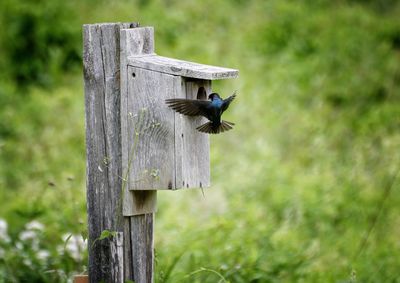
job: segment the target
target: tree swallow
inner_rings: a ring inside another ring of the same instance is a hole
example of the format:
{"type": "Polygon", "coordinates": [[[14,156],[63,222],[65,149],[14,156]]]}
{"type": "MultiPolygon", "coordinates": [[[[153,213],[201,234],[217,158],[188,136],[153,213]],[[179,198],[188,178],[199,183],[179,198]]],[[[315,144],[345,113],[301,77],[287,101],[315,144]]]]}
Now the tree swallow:
{"type": "Polygon", "coordinates": [[[178,99],[167,99],[166,102],[173,110],[182,114],[190,116],[202,116],[206,117],[210,121],[196,128],[199,131],[204,133],[215,134],[221,133],[230,130],[234,124],[234,123],[222,120],[221,121],[221,116],[224,111],[228,108],[230,104],[236,96],[236,92],[229,97],[223,100],[217,93],[211,93],[208,97],[210,101],[204,100],[178,99]]]}

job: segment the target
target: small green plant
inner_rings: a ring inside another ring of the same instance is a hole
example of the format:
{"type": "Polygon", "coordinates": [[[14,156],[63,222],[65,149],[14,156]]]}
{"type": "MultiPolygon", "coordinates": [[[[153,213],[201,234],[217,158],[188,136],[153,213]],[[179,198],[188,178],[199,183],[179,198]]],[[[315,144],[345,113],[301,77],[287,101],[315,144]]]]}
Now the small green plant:
{"type": "Polygon", "coordinates": [[[110,239],[116,236],[117,232],[118,231],[111,231],[106,229],[102,231],[99,237],[94,240],[91,246],[92,250],[93,248],[97,242],[97,241],[101,241],[105,239],[110,239]]]}

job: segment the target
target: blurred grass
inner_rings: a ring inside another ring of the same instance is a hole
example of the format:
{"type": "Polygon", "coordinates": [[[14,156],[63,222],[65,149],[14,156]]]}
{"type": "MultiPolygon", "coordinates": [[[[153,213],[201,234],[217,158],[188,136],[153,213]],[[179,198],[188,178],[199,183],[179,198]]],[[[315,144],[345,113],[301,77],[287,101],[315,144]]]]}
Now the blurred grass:
{"type": "MultiPolygon", "coordinates": [[[[240,79],[214,82],[213,89],[225,96],[237,89],[239,94],[225,118],[236,123],[234,131],[212,138],[212,188],[206,191],[205,198],[197,191],[160,192],[156,224],[157,282],[218,282],[219,278],[215,271],[231,282],[400,282],[399,209],[400,205],[399,180],[394,178],[399,170],[400,122],[400,4],[396,1],[159,1],[88,1],[51,4],[56,15],[64,10],[70,17],[61,14],[59,27],[71,27],[71,40],[65,43],[72,54],[81,50],[80,27],[83,23],[136,21],[156,27],[156,51],[163,55],[240,69],[240,79]]],[[[2,66],[0,97],[0,197],[2,201],[0,215],[10,222],[10,234],[15,237],[29,219],[40,219],[55,234],[81,231],[85,220],[85,195],[84,115],[81,70],[76,67],[62,68],[63,55],[57,55],[49,62],[38,60],[36,72],[43,74],[22,89],[13,73],[5,71],[12,62],[0,54],[2,66]]],[[[37,26],[47,26],[41,20],[48,2],[39,0],[37,26]]],[[[3,30],[0,34],[3,40],[25,35],[23,30],[18,32],[3,30]]],[[[9,1],[8,6],[19,13],[23,9],[9,1]]],[[[64,43],[54,47],[58,54],[63,54],[64,43]]],[[[21,66],[30,66],[30,56],[21,66]]],[[[3,44],[0,50],[4,55],[8,49],[3,44]]],[[[48,37],[37,36],[38,42],[48,37]]],[[[52,34],[52,28],[42,29],[52,34]]]]}

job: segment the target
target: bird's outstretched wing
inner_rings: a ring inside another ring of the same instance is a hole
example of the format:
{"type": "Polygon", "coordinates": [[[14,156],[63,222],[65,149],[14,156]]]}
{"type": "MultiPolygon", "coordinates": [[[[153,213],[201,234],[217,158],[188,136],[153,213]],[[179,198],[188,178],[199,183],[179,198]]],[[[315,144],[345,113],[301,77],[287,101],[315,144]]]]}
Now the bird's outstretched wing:
{"type": "Polygon", "coordinates": [[[184,99],[167,99],[165,101],[169,107],[182,114],[190,116],[205,116],[207,115],[206,111],[208,105],[209,106],[211,102],[209,101],[198,100],[184,99]]]}
{"type": "Polygon", "coordinates": [[[232,95],[225,99],[224,98],[222,106],[221,108],[223,113],[227,108],[228,108],[230,104],[234,99],[236,96],[236,90],[232,95]]]}

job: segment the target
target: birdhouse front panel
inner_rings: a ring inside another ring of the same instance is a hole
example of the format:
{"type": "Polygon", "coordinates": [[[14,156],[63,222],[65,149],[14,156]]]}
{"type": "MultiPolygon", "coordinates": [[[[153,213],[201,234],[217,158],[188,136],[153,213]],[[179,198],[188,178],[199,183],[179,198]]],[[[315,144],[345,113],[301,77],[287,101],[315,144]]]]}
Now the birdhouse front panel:
{"type": "Polygon", "coordinates": [[[175,112],[165,104],[165,100],[173,98],[205,99],[207,93],[211,88],[211,82],[207,80],[189,79],[183,77],[137,67],[128,66],[128,83],[126,112],[121,114],[121,118],[127,121],[122,125],[127,125],[125,139],[127,152],[122,153],[128,155],[127,164],[123,164],[123,169],[127,177],[128,190],[158,190],[188,188],[197,188],[209,186],[210,171],[209,156],[209,136],[199,132],[195,129],[204,122],[204,118],[196,117],[188,117],[175,112]]]}
{"type": "Polygon", "coordinates": [[[176,97],[176,92],[180,90],[181,81],[181,77],[169,75],[140,68],[132,67],[128,67],[128,77],[127,122],[128,144],[127,148],[129,157],[128,162],[123,169],[128,171],[128,182],[130,190],[142,190],[171,189],[175,188],[175,115],[166,109],[163,103],[164,100],[171,97],[176,97]]]}

